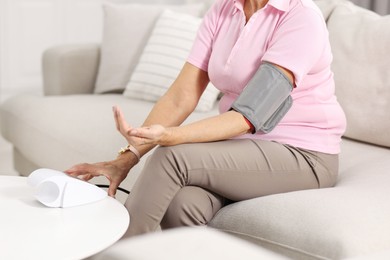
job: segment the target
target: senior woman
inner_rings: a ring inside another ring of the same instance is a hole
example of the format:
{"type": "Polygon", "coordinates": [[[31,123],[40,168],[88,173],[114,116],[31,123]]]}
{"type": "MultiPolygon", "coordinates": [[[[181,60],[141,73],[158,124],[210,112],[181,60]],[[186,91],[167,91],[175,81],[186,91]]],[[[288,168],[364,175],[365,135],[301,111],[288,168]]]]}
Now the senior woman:
{"type": "Polygon", "coordinates": [[[278,193],[307,189],[330,187],[336,184],[341,137],[346,125],[344,114],[334,94],[334,80],[330,67],[332,58],[327,29],[321,13],[311,0],[217,0],[205,16],[192,50],[185,65],[175,81],[164,96],[157,102],[141,127],[133,127],[125,121],[122,111],[117,107],[113,107],[118,131],[126,138],[128,145],[115,160],[106,162],[76,165],[65,172],[89,180],[95,176],[104,175],[110,180],[109,195],[114,196],[117,188],[140,158],[153,148],[158,146],[149,157],[125,204],[132,219],[126,237],[152,231],[160,225],[164,228],[195,225],[206,225],[219,209],[228,203],[278,193]],[[188,125],[181,125],[195,108],[209,81],[224,94],[219,102],[220,114],[188,125]]]}

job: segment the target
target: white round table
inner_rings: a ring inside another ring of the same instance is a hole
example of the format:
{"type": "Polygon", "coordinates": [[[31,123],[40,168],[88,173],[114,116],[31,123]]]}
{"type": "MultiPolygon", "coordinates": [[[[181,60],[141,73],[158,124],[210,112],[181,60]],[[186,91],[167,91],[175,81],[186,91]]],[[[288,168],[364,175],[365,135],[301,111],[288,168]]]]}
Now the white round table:
{"type": "Polygon", "coordinates": [[[43,205],[34,198],[32,188],[27,184],[27,177],[5,176],[0,176],[0,259],[51,259],[82,259],[95,254],[109,247],[122,237],[129,224],[129,216],[127,211],[121,203],[110,197],[97,202],[81,206],[69,208],[49,208],[43,205]]]}

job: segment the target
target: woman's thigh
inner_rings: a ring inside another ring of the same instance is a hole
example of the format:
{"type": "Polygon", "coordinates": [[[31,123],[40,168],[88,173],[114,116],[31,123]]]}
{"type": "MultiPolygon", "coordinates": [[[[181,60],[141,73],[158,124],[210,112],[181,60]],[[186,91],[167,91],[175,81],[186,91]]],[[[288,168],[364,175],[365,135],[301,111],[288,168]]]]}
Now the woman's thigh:
{"type": "MultiPolygon", "coordinates": [[[[322,186],[321,181],[324,176],[337,176],[338,155],[328,155],[296,148],[274,142],[246,139],[207,143],[187,144],[162,148],[171,159],[170,165],[174,162],[177,168],[176,170],[182,174],[186,185],[197,186],[216,193],[230,200],[237,201],[267,195],[298,190],[318,188],[322,186]]],[[[334,182],[333,178],[326,186],[331,186],[334,182]]]]}

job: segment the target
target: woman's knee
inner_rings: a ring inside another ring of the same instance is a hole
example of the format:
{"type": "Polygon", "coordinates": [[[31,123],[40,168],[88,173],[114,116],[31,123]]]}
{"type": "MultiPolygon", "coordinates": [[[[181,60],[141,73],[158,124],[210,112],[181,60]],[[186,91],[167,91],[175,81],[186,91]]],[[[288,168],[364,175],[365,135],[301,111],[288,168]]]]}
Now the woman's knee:
{"type": "Polygon", "coordinates": [[[175,196],[168,208],[161,223],[161,227],[165,229],[184,226],[193,226],[206,225],[220,208],[223,206],[223,199],[219,196],[209,192],[201,188],[193,186],[186,186],[179,191],[175,196]]]}

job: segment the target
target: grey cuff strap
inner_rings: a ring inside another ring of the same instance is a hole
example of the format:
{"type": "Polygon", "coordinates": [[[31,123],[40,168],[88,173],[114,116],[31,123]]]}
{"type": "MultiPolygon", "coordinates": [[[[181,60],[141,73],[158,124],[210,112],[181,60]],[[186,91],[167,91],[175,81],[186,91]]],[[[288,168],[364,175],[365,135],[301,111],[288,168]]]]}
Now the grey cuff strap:
{"type": "Polygon", "coordinates": [[[252,124],[257,132],[267,133],[273,130],[290,108],[292,105],[292,99],[290,95],[293,88],[293,86],[285,75],[275,66],[269,63],[263,63],[244,89],[232,106],[232,109],[240,113],[248,119],[252,124]]]}

